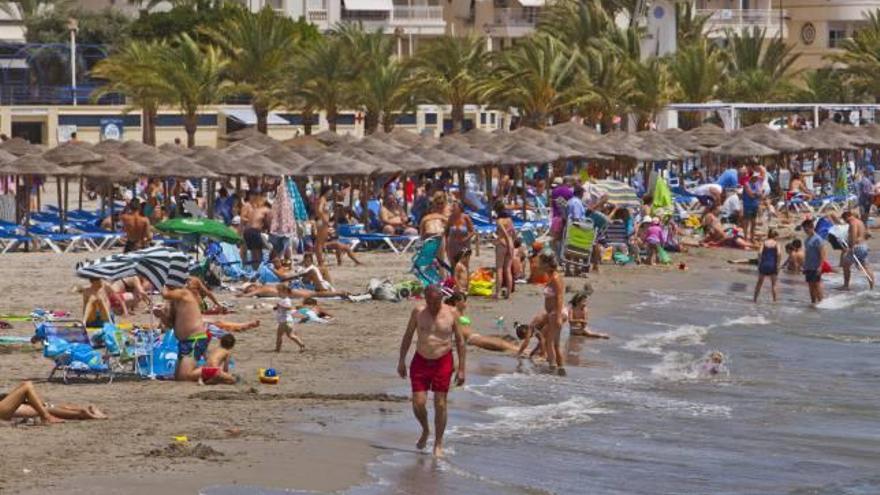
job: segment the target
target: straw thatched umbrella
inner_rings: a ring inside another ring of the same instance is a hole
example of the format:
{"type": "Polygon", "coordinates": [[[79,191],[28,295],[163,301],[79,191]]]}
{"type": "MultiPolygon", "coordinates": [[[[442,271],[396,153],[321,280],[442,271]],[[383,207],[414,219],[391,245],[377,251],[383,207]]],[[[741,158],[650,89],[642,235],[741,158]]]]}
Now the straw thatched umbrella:
{"type": "Polygon", "coordinates": [[[450,169],[467,168],[473,166],[473,163],[455,155],[446,152],[440,149],[433,147],[426,147],[418,146],[410,149],[409,152],[424,159],[427,166],[424,170],[441,169],[450,169]]]}
{"type": "Polygon", "coordinates": [[[359,161],[375,167],[371,175],[391,175],[403,173],[405,169],[380,155],[370,153],[355,146],[349,146],[347,147],[337,148],[336,151],[345,156],[359,161]]]}
{"type": "Polygon", "coordinates": [[[15,155],[4,150],[0,149],[0,164],[10,162],[15,160],[19,157],[15,155]]]}
{"type": "MultiPolygon", "coordinates": [[[[236,175],[240,174],[240,169],[244,166],[239,162],[234,160],[224,153],[214,148],[206,147],[196,147],[192,148],[184,148],[194,151],[191,153],[180,155],[192,160],[197,164],[215,173],[222,175],[236,175]]],[[[175,156],[173,152],[169,152],[169,156],[175,156]]]]}
{"type": "Polygon", "coordinates": [[[352,136],[345,133],[338,133],[328,130],[323,131],[313,135],[315,139],[326,145],[349,144],[357,140],[352,136]]]}
{"type": "Polygon", "coordinates": [[[462,158],[470,162],[475,166],[482,166],[497,163],[500,159],[497,155],[483,151],[465,144],[461,141],[444,138],[440,142],[436,147],[445,152],[462,158]]]}
{"type": "Polygon", "coordinates": [[[280,144],[280,141],[262,134],[258,134],[238,141],[235,144],[249,147],[259,151],[262,151],[276,145],[280,144]]]}
{"type": "Polygon", "coordinates": [[[386,142],[396,143],[405,147],[423,146],[424,147],[436,145],[438,141],[435,137],[422,134],[418,134],[399,128],[394,128],[391,132],[387,133],[381,132],[377,132],[371,135],[386,142]]]}
{"type": "Polygon", "coordinates": [[[156,148],[161,152],[174,155],[189,156],[193,154],[199,149],[208,147],[202,146],[195,146],[192,148],[188,148],[184,146],[172,143],[165,143],[156,148]]]}
{"type": "Polygon", "coordinates": [[[594,129],[585,125],[572,122],[565,122],[548,127],[544,129],[544,132],[553,135],[560,136],[564,136],[577,139],[586,139],[593,140],[598,139],[602,136],[594,129]]]}
{"type": "Polygon", "coordinates": [[[101,155],[88,150],[86,146],[79,143],[68,142],[44,152],[41,156],[48,161],[64,166],[67,165],[74,165],[101,162],[103,158],[101,155]]]}
{"type": "Polygon", "coordinates": [[[643,140],[629,133],[622,131],[614,131],[604,135],[601,142],[607,146],[613,156],[627,158],[638,161],[645,161],[653,159],[651,154],[641,151],[641,147],[645,144],[643,140]]]}
{"type": "Polygon", "coordinates": [[[221,152],[225,154],[228,157],[235,160],[240,160],[244,158],[256,154],[268,148],[266,147],[259,147],[255,148],[247,145],[244,141],[240,141],[221,149],[221,152]]]}
{"type": "Polygon", "coordinates": [[[716,125],[710,123],[706,123],[702,125],[686,132],[686,134],[694,139],[696,143],[704,147],[713,148],[723,144],[729,137],[727,132],[722,128],[716,125]]]}
{"type": "Polygon", "coordinates": [[[128,140],[123,142],[120,148],[121,151],[124,156],[128,156],[131,154],[139,154],[149,152],[157,153],[159,152],[156,147],[142,143],[142,142],[134,140],[128,140]]]}
{"type": "Polygon", "coordinates": [[[285,170],[285,174],[293,176],[300,175],[302,168],[309,164],[310,160],[289,148],[279,144],[259,153],[274,162],[285,170]]]}
{"type": "Polygon", "coordinates": [[[728,140],[724,143],[711,149],[711,153],[716,155],[737,158],[748,158],[769,156],[779,154],[777,150],[758,143],[742,135],[740,135],[728,140]]]}
{"type": "Polygon", "coordinates": [[[577,151],[580,158],[588,160],[606,160],[610,158],[610,150],[599,140],[593,141],[579,140],[564,134],[554,135],[555,142],[564,145],[577,151]]]}
{"type": "Polygon", "coordinates": [[[21,156],[42,153],[45,149],[42,145],[35,145],[30,143],[24,139],[19,137],[14,137],[4,142],[0,142],[0,149],[17,156],[21,156]]]}
{"type": "Polygon", "coordinates": [[[258,152],[249,156],[244,157],[240,162],[245,165],[240,171],[242,175],[253,176],[260,176],[276,177],[289,174],[287,168],[266,157],[258,152]]]}
{"type": "Polygon", "coordinates": [[[219,175],[204,167],[189,158],[180,156],[173,156],[152,169],[151,176],[168,177],[207,178],[219,178],[219,175]]]}
{"type": "Polygon", "coordinates": [[[334,153],[330,152],[312,162],[303,168],[303,174],[310,176],[327,176],[331,177],[346,176],[367,176],[373,173],[375,169],[372,165],[362,162],[356,159],[345,156],[339,153],[334,153]]]}
{"type": "Polygon", "coordinates": [[[89,149],[92,151],[99,154],[103,154],[109,152],[118,152],[122,146],[124,142],[118,140],[112,139],[107,139],[96,144],[89,149]]]}
{"type": "Polygon", "coordinates": [[[378,138],[373,135],[369,135],[360,140],[355,143],[355,146],[368,152],[373,153],[395,153],[407,148],[409,147],[393,141],[384,141],[378,138]]]}
{"type": "MultiPolygon", "coordinates": [[[[16,175],[24,177],[24,187],[16,190],[23,195],[19,197],[19,206],[24,205],[25,214],[27,218],[26,229],[30,219],[30,209],[29,192],[31,188],[32,177],[36,175],[62,177],[70,177],[79,175],[81,169],[77,166],[63,167],[57,164],[47,160],[40,155],[25,155],[13,160],[0,165],[0,175],[16,175]]],[[[59,188],[59,207],[61,206],[60,187],[59,188]]],[[[60,178],[58,184],[61,185],[60,178]]],[[[63,222],[61,226],[63,230],[63,222]]]]}

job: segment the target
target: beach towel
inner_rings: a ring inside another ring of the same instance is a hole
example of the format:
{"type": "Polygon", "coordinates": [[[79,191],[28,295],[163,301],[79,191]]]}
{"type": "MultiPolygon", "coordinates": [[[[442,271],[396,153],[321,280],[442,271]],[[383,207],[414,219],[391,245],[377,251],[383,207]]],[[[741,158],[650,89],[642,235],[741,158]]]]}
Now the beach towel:
{"type": "Polygon", "coordinates": [[[658,215],[672,212],[674,205],[674,201],[673,196],[665,178],[659,177],[656,182],[654,190],[652,208],[653,215],[658,215]]]}

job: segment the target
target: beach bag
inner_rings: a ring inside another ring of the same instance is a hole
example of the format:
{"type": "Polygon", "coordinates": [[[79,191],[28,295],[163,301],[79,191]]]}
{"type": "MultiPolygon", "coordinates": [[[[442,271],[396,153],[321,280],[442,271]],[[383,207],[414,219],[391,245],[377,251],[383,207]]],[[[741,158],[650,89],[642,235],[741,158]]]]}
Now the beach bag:
{"type": "Polygon", "coordinates": [[[398,302],[399,300],[397,288],[387,279],[371,279],[368,285],[368,291],[374,300],[385,301],[398,302]]]}
{"type": "Polygon", "coordinates": [[[632,262],[632,259],[627,255],[619,251],[614,253],[612,257],[614,262],[617,264],[624,265],[632,262]]]}
{"type": "Polygon", "coordinates": [[[44,346],[43,353],[44,357],[49,358],[54,358],[63,354],[67,351],[70,345],[67,341],[57,337],[48,337],[44,346]]]}
{"type": "Polygon", "coordinates": [[[494,291],[495,285],[494,281],[476,280],[469,281],[468,294],[472,296],[479,296],[488,297],[493,295],[494,291]]]}
{"type": "Polygon", "coordinates": [[[104,365],[101,354],[90,346],[86,344],[75,343],[70,345],[69,350],[72,360],[72,364],[81,363],[92,370],[101,370],[106,369],[106,365],[104,365]]]}

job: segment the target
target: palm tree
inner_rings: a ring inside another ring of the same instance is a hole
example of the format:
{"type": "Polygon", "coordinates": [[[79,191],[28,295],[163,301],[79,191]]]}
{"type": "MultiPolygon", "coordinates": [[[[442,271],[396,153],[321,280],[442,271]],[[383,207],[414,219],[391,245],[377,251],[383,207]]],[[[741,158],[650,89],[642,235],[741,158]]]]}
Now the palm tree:
{"type": "MultiPolygon", "coordinates": [[[[701,103],[715,98],[724,75],[723,66],[719,52],[713,44],[704,38],[699,38],[696,42],[680,47],[676,53],[670,66],[670,72],[676,87],[675,99],[680,102],[701,103]]],[[[686,127],[694,125],[696,120],[685,114],[686,127]]]]}
{"type": "Polygon", "coordinates": [[[268,113],[282,104],[286,80],[289,75],[289,58],[304,43],[317,38],[319,34],[315,27],[307,24],[305,28],[286,16],[280,15],[267,6],[255,14],[241,8],[217,26],[203,31],[209,38],[219,45],[230,60],[228,72],[237,93],[249,96],[257,121],[257,131],[267,133],[268,113]]]}
{"type": "Polygon", "coordinates": [[[367,68],[356,80],[353,86],[353,95],[357,95],[357,100],[364,109],[364,119],[365,133],[370,134],[375,132],[380,124],[385,132],[389,132],[393,129],[397,115],[414,110],[417,102],[414,93],[412,71],[409,66],[395,59],[389,59],[383,64],[367,68]]]}
{"type": "Polygon", "coordinates": [[[800,55],[792,52],[794,47],[777,38],[767,38],[765,29],[755,27],[751,30],[744,29],[741,33],[727,32],[728,45],[723,52],[728,81],[722,86],[722,94],[729,99],[737,101],[769,101],[781,99],[791,88],[789,81],[794,72],[791,68],[800,55]]]}
{"type": "Polygon", "coordinates": [[[582,50],[601,42],[609,32],[617,30],[613,17],[600,0],[558,0],[545,7],[538,25],[538,30],[562,40],[568,46],[575,46],[582,50]]]}
{"type": "Polygon", "coordinates": [[[173,45],[168,45],[161,59],[157,62],[156,71],[157,79],[169,101],[177,105],[183,113],[184,127],[187,134],[187,147],[195,146],[195,135],[198,125],[198,111],[204,106],[219,102],[229,91],[231,83],[223,77],[229,64],[219,48],[212,45],[201,46],[185,33],[176,38],[173,45]]]}
{"type": "Polygon", "coordinates": [[[20,19],[25,23],[29,19],[54,9],[65,10],[69,8],[72,4],[72,0],[0,0],[0,12],[5,13],[10,19],[20,19]]]}
{"type": "Polygon", "coordinates": [[[412,61],[415,69],[414,84],[427,101],[440,104],[447,104],[451,106],[452,133],[462,132],[464,119],[464,105],[480,103],[481,78],[488,70],[488,54],[485,41],[475,37],[455,37],[445,36],[423,47],[412,61]]]}
{"type": "Polygon", "coordinates": [[[802,86],[793,92],[791,100],[795,102],[828,103],[844,103],[865,102],[865,95],[859,93],[851,83],[849,76],[841,70],[825,67],[804,72],[801,78],[802,86]]]}
{"type": "Polygon", "coordinates": [[[589,87],[580,76],[577,64],[578,50],[570,51],[556,38],[543,34],[537,34],[528,40],[501,54],[497,68],[492,78],[485,82],[485,96],[503,108],[516,107],[522,112],[524,125],[540,129],[547,125],[553,115],[570,112],[575,106],[584,101],[590,96],[589,87]]]}
{"type": "Polygon", "coordinates": [[[852,38],[845,39],[838,47],[843,51],[827,57],[832,61],[843,65],[842,73],[848,76],[858,92],[871,95],[876,101],[880,101],[880,78],[877,77],[880,72],[880,8],[872,12],[865,14],[866,24],[857,31],[852,38]]]}
{"type": "Polygon", "coordinates": [[[704,36],[706,32],[706,27],[710,18],[710,15],[699,15],[694,12],[694,4],[690,2],[678,2],[675,4],[676,24],[676,37],[678,46],[688,45],[698,40],[704,36]]]}
{"type": "Polygon", "coordinates": [[[298,101],[300,107],[310,110],[325,110],[330,130],[335,132],[337,127],[337,119],[340,106],[347,105],[353,78],[356,74],[354,68],[346,62],[344,39],[337,36],[325,36],[305,48],[293,62],[293,77],[288,90],[288,100],[298,101]]]}
{"type": "Polygon", "coordinates": [[[577,59],[582,76],[587,80],[591,91],[590,96],[579,107],[580,114],[591,124],[601,123],[608,130],[611,126],[614,116],[623,115],[630,110],[629,102],[632,94],[635,82],[631,72],[631,61],[620,57],[618,52],[608,49],[603,50],[594,48],[590,48],[583,51],[577,59]]]}
{"type": "Polygon", "coordinates": [[[165,102],[167,95],[162,82],[158,80],[157,63],[167,52],[168,48],[163,42],[132,40],[127,43],[109,57],[101,61],[92,69],[91,74],[93,78],[106,80],[108,83],[96,89],[92,94],[92,99],[97,100],[106,94],[121,93],[127,97],[128,109],[140,108],[142,112],[142,143],[156,145],[156,118],[159,106],[165,102]]]}
{"type": "Polygon", "coordinates": [[[630,98],[630,106],[639,116],[639,129],[645,129],[649,123],[653,122],[658,112],[662,110],[671,100],[673,83],[665,59],[653,57],[641,63],[634,63],[630,69],[633,76],[633,92],[630,98]]]}

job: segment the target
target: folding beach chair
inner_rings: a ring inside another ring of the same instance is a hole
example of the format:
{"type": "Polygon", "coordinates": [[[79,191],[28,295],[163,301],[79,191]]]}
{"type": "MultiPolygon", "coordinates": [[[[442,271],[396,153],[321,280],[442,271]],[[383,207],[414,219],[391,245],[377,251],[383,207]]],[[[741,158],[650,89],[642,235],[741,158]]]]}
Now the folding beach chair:
{"type": "MultiPolygon", "coordinates": [[[[114,374],[114,366],[111,362],[110,344],[103,348],[108,352],[101,352],[96,349],[85,327],[78,321],[53,320],[36,322],[35,336],[43,343],[43,351],[44,357],[53,360],[54,366],[48,377],[49,381],[54,380],[56,373],[60,375],[61,381],[66,384],[72,379],[78,379],[91,377],[97,380],[107,379],[107,383],[113,382],[114,374]]],[[[113,336],[114,346],[118,357],[119,348],[113,336]]],[[[101,343],[106,342],[102,335],[101,343]]],[[[112,325],[108,327],[115,329],[112,325]]]]}
{"type": "Polygon", "coordinates": [[[588,219],[578,222],[568,222],[564,233],[561,256],[567,272],[573,267],[589,272],[591,258],[593,247],[597,237],[593,222],[588,219]]]}
{"type": "Polygon", "coordinates": [[[252,267],[245,266],[242,260],[239,248],[235,245],[230,243],[216,242],[210,242],[205,251],[205,257],[213,264],[219,266],[222,271],[224,276],[236,281],[241,280],[251,280],[256,275],[252,267]]]}

